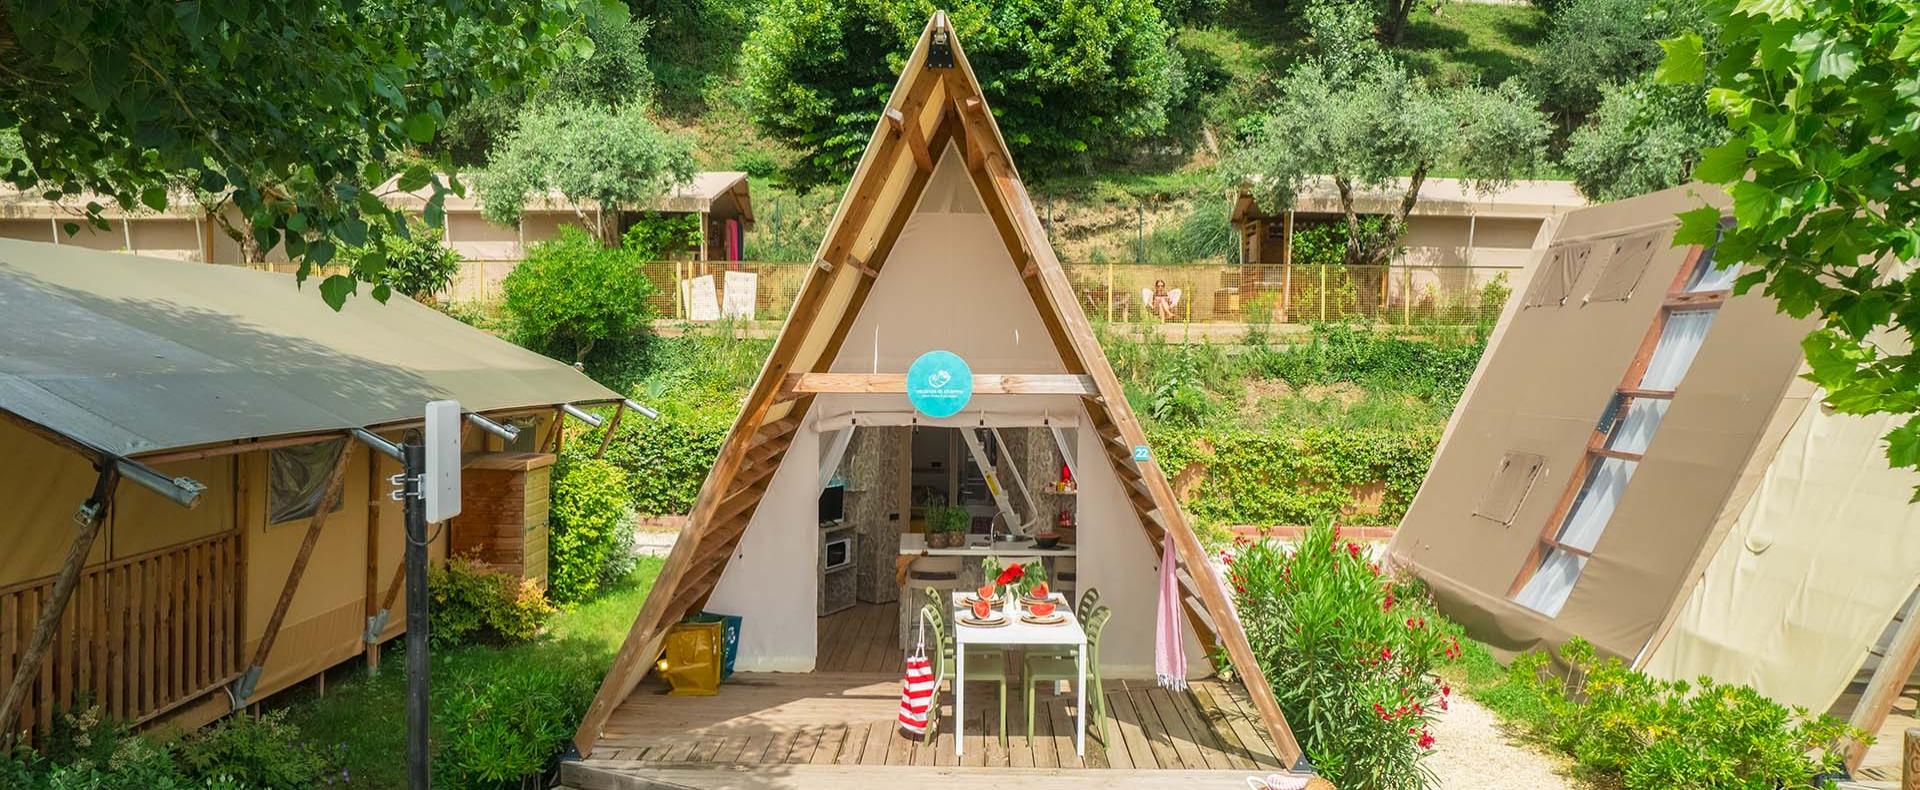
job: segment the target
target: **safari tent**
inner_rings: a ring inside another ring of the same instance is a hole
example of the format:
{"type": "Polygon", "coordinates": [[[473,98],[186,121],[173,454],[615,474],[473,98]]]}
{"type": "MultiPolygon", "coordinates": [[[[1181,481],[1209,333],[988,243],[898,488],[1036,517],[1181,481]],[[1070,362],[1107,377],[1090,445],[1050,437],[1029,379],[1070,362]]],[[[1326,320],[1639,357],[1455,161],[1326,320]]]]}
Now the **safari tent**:
{"type": "Polygon", "coordinates": [[[397,296],[384,305],[361,295],[337,313],[287,275],[0,239],[0,495],[9,505],[0,536],[0,689],[17,688],[5,731],[45,729],[60,712],[87,699],[123,721],[198,726],[356,657],[377,663],[379,645],[403,631],[401,505],[387,497],[400,465],[348,436],[357,428],[397,441],[418,426],[425,401],[448,398],[519,431],[511,443],[475,428],[466,431],[468,511],[437,534],[429,552],[441,559],[452,546],[531,574],[544,573],[545,497],[523,496],[523,509],[476,506],[509,493],[541,491],[557,441],[558,405],[619,399],[578,372],[397,296]],[[31,649],[42,618],[54,627],[43,651],[31,649]]]}
{"type": "Polygon", "coordinates": [[[1059,585],[1099,591],[1113,615],[1099,648],[1111,736],[1076,753],[1070,734],[1074,715],[1062,696],[1016,691],[1040,702],[1037,725],[1023,733],[1013,700],[1002,731],[993,718],[991,686],[970,684],[961,765],[984,769],[1113,767],[1155,772],[1131,777],[1106,771],[1086,778],[1110,786],[1163,786],[1184,770],[1283,770],[1301,757],[1202,546],[1188,527],[1049,244],[952,26],[936,13],[909,55],[777,341],[700,490],[690,518],[574,738],[580,759],[563,766],[562,782],[579,787],[618,786],[639,776],[691,786],[793,770],[773,763],[811,762],[825,786],[925,782],[919,767],[955,765],[956,743],[950,725],[923,743],[898,734],[901,672],[928,579],[964,579],[1001,529],[1021,540],[1034,524],[1063,525],[1064,546],[1006,549],[1005,554],[1042,555],[1059,585]],[[710,698],[667,696],[653,669],[670,626],[701,612],[741,617],[735,675],[710,698]],[[1177,563],[1192,686],[1173,692],[1154,686],[1154,614],[1160,562],[1177,563]],[[918,358],[941,350],[966,361],[973,396],[959,412],[942,416],[910,401],[909,371],[918,358]],[[927,493],[968,510],[965,548],[929,548],[927,493]],[[1235,681],[1211,680],[1205,656],[1217,648],[1231,658],[1235,681]],[[923,569],[949,556],[960,558],[944,572],[923,569]],[[1159,554],[1168,533],[1177,547],[1174,557],[1159,554]]]}
{"type": "Polygon", "coordinates": [[[1717,265],[1713,246],[1672,247],[1678,212],[1707,203],[1726,205],[1723,194],[1695,185],[1574,211],[1559,228],[1531,280],[1507,308],[1445,433],[1430,472],[1390,546],[1391,555],[1429,581],[1443,608],[1477,637],[1503,650],[1556,649],[1573,636],[1656,676],[1750,684],[1775,700],[1848,717],[1870,731],[1880,726],[1920,655],[1920,627],[1909,611],[1920,573],[1920,511],[1908,504],[1920,477],[1889,469],[1880,438],[1895,422],[1833,413],[1821,405],[1822,392],[1807,380],[1800,342],[1811,323],[1779,315],[1773,300],[1757,292],[1732,296],[1735,268],[1717,265]]]}

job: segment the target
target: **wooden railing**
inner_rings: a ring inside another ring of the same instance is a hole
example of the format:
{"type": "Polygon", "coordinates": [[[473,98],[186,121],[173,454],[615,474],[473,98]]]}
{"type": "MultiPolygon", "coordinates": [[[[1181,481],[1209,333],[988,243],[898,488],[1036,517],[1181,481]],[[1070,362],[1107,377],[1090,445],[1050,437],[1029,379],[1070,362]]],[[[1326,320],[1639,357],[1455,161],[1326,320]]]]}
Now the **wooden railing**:
{"type": "MultiPolygon", "coordinates": [[[[118,719],[136,723],[146,721],[231,680],[241,670],[240,619],[241,568],[238,532],[231,531],[96,565],[84,570],[19,718],[11,728],[45,730],[59,712],[87,701],[118,719]]],[[[0,588],[0,678],[11,679],[42,606],[53,589],[52,577],[0,588]]]]}

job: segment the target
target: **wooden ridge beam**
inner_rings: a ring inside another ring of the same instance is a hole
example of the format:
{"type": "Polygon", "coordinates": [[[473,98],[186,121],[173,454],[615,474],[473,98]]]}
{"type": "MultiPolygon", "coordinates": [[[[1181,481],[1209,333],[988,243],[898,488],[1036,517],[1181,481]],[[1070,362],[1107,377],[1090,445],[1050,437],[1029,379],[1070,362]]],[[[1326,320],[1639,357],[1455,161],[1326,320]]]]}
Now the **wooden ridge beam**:
{"type": "Polygon", "coordinates": [[[934,165],[927,141],[919,126],[917,119],[910,122],[899,108],[889,108],[885,114],[886,121],[893,129],[895,134],[903,138],[917,166],[923,171],[932,172],[934,165]]]}
{"type": "MultiPolygon", "coordinates": [[[[906,374],[815,373],[789,373],[783,384],[782,392],[794,394],[846,393],[867,394],[903,394],[907,392],[906,374]]],[[[973,374],[973,394],[1050,394],[1085,395],[1095,392],[1095,384],[1090,376],[1069,374],[973,374]]]]}

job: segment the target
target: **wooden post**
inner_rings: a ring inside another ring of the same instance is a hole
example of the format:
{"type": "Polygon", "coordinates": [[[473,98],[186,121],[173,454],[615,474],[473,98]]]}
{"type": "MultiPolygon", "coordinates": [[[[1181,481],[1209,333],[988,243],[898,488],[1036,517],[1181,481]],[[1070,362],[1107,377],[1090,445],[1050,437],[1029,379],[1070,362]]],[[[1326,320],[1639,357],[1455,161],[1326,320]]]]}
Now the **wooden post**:
{"type": "Polygon", "coordinates": [[[1901,782],[1901,790],[1920,790],[1920,728],[1909,728],[1904,731],[1901,782]]]}
{"type": "Polygon", "coordinates": [[[87,515],[69,548],[48,600],[44,603],[28,642],[4,695],[0,697],[0,745],[10,744],[15,732],[13,722],[39,672],[39,666],[54,639],[56,630],[78,582],[87,557],[102,525],[107,518],[118,476],[112,463],[104,459],[98,462],[99,472],[94,489],[86,504],[87,515]]]}
{"type": "MultiPolygon", "coordinates": [[[[1920,607],[1907,606],[1904,618],[1896,632],[1880,665],[1871,678],[1849,720],[1850,725],[1873,735],[1884,722],[1895,700],[1920,661],[1920,607]]],[[[1850,772],[1858,768],[1866,753],[1866,746],[1857,742],[1849,745],[1846,757],[1846,766],[1850,772]]]]}
{"type": "Polygon", "coordinates": [[[380,474],[381,455],[369,455],[368,470],[367,527],[365,536],[367,557],[363,590],[364,604],[364,613],[368,623],[368,632],[363,637],[366,666],[370,674],[377,672],[380,660],[380,647],[377,634],[372,631],[372,621],[378,614],[379,531],[381,507],[384,497],[378,495],[382,481],[380,474]]]}
{"type": "Polygon", "coordinates": [[[311,556],[314,547],[329,515],[339,501],[344,488],[346,471],[359,442],[343,439],[343,445],[340,457],[324,484],[324,489],[282,590],[251,663],[239,682],[244,693],[238,695],[243,703],[250,697],[259,671],[264,668],[311,556]]]}
{"type": "Polygon", "coordinates": [[[1320,306],[1319,313],[1320,320],[1324,323],[1327,317],[1328,286],[1327,279],[1329,267],[1325,264],[1318,265],[1320,276],[1320,283],[1318,297],[1320,306]]]}

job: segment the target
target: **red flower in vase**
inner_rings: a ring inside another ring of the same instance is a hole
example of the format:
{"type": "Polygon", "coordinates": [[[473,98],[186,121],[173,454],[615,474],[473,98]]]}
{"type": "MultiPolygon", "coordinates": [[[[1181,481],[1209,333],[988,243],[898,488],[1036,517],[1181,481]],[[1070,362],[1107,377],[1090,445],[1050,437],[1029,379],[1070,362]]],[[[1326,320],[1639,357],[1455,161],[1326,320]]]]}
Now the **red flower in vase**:
{"type": "Polygon", "coordinates": [[[996,578],[996,583],[1001,586],[1009,585],[1021,579],[1024,574],[1024,570],[1020,564],[1012,564],[1003,570],[1001,574],[996,578]]]}

